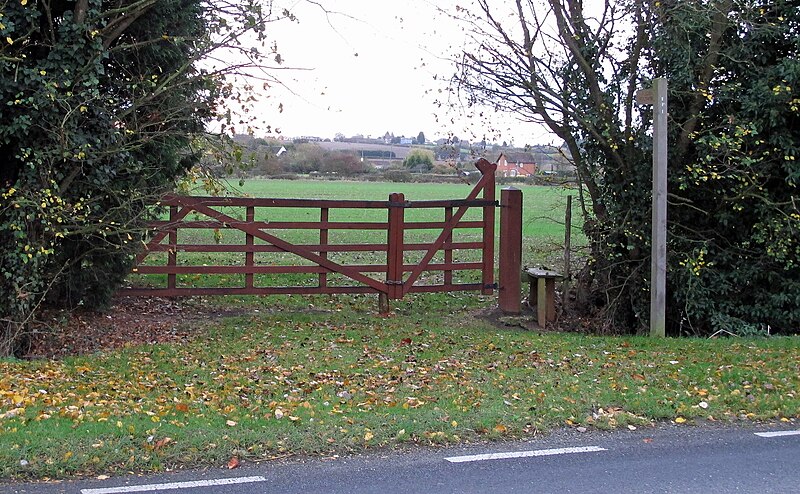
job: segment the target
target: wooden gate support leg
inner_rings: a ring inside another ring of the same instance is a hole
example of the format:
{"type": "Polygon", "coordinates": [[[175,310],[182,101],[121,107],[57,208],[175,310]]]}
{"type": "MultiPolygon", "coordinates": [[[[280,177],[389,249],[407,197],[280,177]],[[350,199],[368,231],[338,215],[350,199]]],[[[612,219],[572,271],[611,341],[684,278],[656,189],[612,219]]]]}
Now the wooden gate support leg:
{"type": "Polygon", "coordinates": [[[388,294],[381,291],[378,295],[378,308],[379,314],[384,315],[388,315],[390,311],[390,306],[388,294]]]}
{"type": "Polygon", "coordinates": [[[501,310],[508,313],[519,314],[521,310],[522,230],[522,191],[512,186],[501,190],[500,233],[499,276],[499,306],[501,310]]]}

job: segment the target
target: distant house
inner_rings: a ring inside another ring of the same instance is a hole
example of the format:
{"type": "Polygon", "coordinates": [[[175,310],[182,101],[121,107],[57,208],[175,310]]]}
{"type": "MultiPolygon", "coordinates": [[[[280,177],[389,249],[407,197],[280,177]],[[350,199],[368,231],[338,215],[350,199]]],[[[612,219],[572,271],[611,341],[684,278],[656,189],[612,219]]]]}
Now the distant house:
{"type": "Polygon", "coordinates": [[[497,165],[496,176],[503,177],[527,177],[535,174],[537,170],[537,166],[532,156],[527,153],[510,153],[503,152],[497,159],[497,165]]]}

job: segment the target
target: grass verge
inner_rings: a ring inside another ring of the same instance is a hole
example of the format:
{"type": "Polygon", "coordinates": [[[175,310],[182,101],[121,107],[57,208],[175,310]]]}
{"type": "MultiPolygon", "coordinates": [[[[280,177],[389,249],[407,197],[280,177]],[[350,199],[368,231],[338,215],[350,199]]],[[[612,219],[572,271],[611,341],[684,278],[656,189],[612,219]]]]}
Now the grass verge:
{"type": "Polygon", "coordinates": [[[103,473],[158,470],[302,454],[338,454],[406,443],[453,443],[490,438],[520,437],[563,426],[607,427],[645,426],[661,419],[690,424],[696,419],[724,421],[771,419],[793,421],[800,417],[800,338],[700,340],[598,337],[573,334],[537,333],[498,327],[478,316],[491,301],[475,302],[475,295],[419,295],[397,303],[394,315],[385,319],[373,313],[373,297],[297,297],[225,300],[226,305],[244,304],[251,312],[194,328],[197,338],[189,344],[143,346],[56,361],[0,361],[0,478],[52,478],[103,473]]]}

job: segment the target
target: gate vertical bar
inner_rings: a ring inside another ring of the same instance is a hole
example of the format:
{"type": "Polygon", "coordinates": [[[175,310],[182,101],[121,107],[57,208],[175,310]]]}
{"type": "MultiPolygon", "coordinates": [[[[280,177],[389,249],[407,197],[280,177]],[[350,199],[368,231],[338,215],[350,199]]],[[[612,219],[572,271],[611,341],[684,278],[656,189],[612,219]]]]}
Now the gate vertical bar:
{"type": "Polygon", "coordinates": [[[176,287],[176,277],[175,268],[177,264],[177,226],[178,206],[170,206],[169,223],[170,223],[169,240],[169,247],[167,264],[171,269],[167,276],[167,288],[173,291],[176,287]]]}
{"type": "Polygon", "coordinates": [[[403,292],[402,293],[404,250],[404,209],[403,204],[405,201],[404,194],[400,193],[392,193],[389,197],[390,204],[389,208],[387,266],[387,275],[386,280],[388,287],[387,295],[390,300],[396,300],[402,298],[403,292]]]}
{"type": "MultiPolygon", "coordinates": [[[[327,224],[329,220],[329,208],[320,208],[320,222],[326,225],[320,228],[320,236],[319,238],[321,247],[328,245],[329,239],[329,231],[327,227],[327,224]]],[[[323,288],[327,286],[327,272],[319,273],[319,287],[323,288]]],[[[328,256],[327,251],[320,250],[319,255],[327,260],[328,256]]]]}
{"type": "MultiPolygon", "coordinates": [[[[452,248],[453,236],[451,231],[446,240],[445,239],[446,245],[444,252],[444,263],[450,265],[453,261],[453,250],[452,248]]],[[[450,285],[453,283],[453,272],[450,268],[444,271],[444,285],[450,285]]],[[[449,222],[453,215],[453,208],[448,206],[445,210],[445,222],[449,222]]]]}
{"type": "MultiPolygon", "coordinates": [[[[251,249],[254,244],[254,238],[252,234],[246,232],[245,243],[248,248],[248,250],[245,255],[245,265],[248,269],[248,271],[245,275],[245,287],[251,290],[254,286],[254,275],[252,269],[254,265],[254,251],[251,249]]],[[[255,210],[254,206],[247,206],[246,211],[246,221],[250,223],[254,222],[255,214],[255,210]]]]}
{"type": "Polygon", "coordinates": [[[508,187],[501,191],[500,231],[499,280],[500,284],[499,293],[499,306],[502,311],[516,314],[521,312],[521,279],[522,257],[522,191],[513,187],[508,187]]]}
{"type": "MultiPolygon", "coordinates": [[[[484,206],[483,211],[483,230],[482,283],[483,287],[481,293],[485,295],[491,295],[494,290],[494,269],[495,235],[495,206],[484,206]]],[[[496,190],[495,171],[492,169],[483,173],[490,173],[489,179],[483,189],[483,199],[494,202],[496,199],[496,190]]]]}

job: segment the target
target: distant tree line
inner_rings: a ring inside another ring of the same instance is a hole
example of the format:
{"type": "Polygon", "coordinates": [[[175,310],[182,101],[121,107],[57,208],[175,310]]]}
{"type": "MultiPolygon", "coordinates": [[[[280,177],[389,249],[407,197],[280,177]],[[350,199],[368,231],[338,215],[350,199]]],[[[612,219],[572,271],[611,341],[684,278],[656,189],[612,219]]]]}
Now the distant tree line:
{"type": "Polygon", "coordinates": [[[381,158],[382,151],[364,152],[363,156],[358,152],[347,150],[327,150],[314,143],[285,143],[260,139],[255,139],[242,144],[243,148],[242,153],[243,159],[250,164],[251,174],[273,176],[290,173],[301,174],[318,173],[351,176],[368,173],[374,171],[374,167],[367,158],[381,158]]]}

